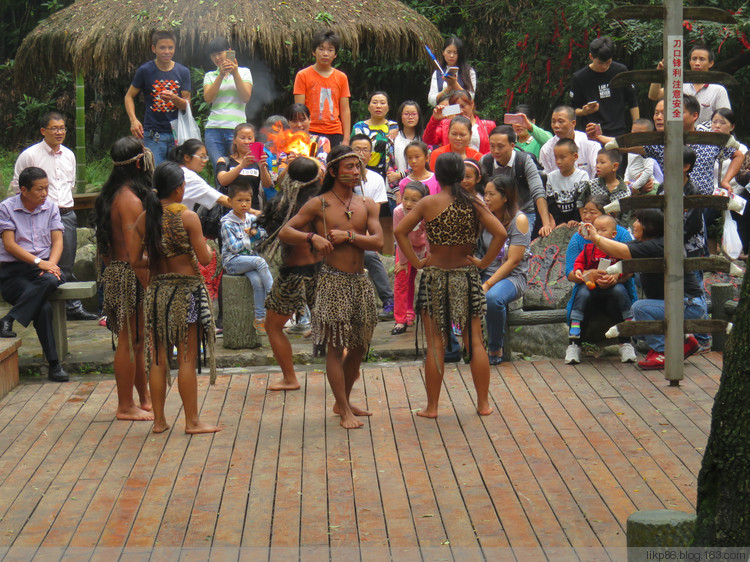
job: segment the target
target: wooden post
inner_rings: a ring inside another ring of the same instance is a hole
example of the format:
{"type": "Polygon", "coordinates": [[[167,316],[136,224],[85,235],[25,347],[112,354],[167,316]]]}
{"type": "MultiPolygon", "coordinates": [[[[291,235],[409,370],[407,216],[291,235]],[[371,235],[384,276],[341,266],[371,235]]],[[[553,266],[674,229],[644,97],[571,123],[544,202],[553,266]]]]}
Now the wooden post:
{"type": "Polygon", "coordinates": [[[666,73],[664,86],[665,136],[664,176],[665,182],[665,309],[666,328],[665,341],[665,377],[672,386],[678,386],[683,377],[684,345],[684,270],[683,255],[684,251],[683,232],[684,227],[683,208],[683,132],[682,73],[684,61],[687,54],[682,33],[683,15],[682,0],[665,0],[666,13],[664,35],[664,54],[666,73]]]}
{"type": "Polygon", "coordinates": [[[77,163],[76,178],[76,193],[79,194],[85,193],[87,179],[85,126],[85,91],[83,74],[79,73],[76,78],[76,159],[77,163]]]}
{"type": "MultiPolygon", "coordinates": [[[[712,318],[719,320],[728,320],[728,316],[725,309],[725,305],[727,301],[732,301],[734,297],[734,288],[732,284],[728,283],[717,283],[711,286],[712,318]]],[[[724,351],[726,343],[727,337],[725,332],[712,333],[712,351],[724,351]]]]}

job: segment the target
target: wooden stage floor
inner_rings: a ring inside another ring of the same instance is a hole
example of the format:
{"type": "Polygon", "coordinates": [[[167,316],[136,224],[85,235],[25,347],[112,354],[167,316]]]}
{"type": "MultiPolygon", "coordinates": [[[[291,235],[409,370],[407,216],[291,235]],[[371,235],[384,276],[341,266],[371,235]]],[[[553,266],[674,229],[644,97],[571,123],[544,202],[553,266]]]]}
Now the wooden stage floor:
{"type": "Polygon", "coordinates": [[[151,434],[151,423],[114,421],[116,398],[112,377],[80,377],[69,383],[22,384],[0,402],[0,559],[153,560],[269,560],[420,560],[586,560],[625,559],[625,522],[633,511],[669,508],[694,513],[697,477],[710,425],[710,414],[721,371],[721,354],[713,353],[688,359],[680,387],[669,387],[660,371],[646,372],[608,360],[587,360],[575,368],[556,361],[506,363],[492,370],[491,397],[497,412],[482,419],[475,412],[469,367],[448,365],[438,421],[415,417],[425,398],[420,365],[366,366],[352,399],[374,412],[362,429],[345,432],[331,413],[332,396],[321,371],[302,374],[302,391],[286,393],[266,392],[268,381],[279,376],[236,369],[224,371],[210,389],[205,376],[200,377],[201,418],[224,425],[220,434],[189,437],[183,433],[184,423],[176,383],[168,395],[167,410],[173,429],[162,435],[151,434]]]}

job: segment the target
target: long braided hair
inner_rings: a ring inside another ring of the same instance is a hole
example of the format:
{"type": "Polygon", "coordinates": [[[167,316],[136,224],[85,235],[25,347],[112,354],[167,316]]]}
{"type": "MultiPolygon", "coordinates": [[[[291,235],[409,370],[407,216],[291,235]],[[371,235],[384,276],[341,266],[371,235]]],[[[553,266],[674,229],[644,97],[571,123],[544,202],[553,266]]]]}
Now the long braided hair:
{"type": "Polygon", "coordinates": [[[153,168],[149,165],[154,162],[140,140],[130,136],[119,139],[112,145],[110,153],[114,166],[110,176],[104,184],[95,202],[95,222],[97,249],[100,256],[110,256],[112,241],[112,232],[111,209],[113,201],[120,188],[127,185],[142,202],[151,191],[152,175],[153,168]]]}

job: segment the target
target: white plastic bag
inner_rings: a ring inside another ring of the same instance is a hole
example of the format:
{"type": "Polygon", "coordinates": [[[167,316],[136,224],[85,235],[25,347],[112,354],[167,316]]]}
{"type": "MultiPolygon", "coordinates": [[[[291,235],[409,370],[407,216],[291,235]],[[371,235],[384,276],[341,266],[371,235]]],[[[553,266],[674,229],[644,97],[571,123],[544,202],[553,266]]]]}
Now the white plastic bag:
{"type": "Polygon", "coordinates": [[[188,104],[185,111],[178,110],[178,116],[176,120],[170,121],[177,146],[180,145],[190,139],[194,139],[201,140],[201,133],[199,128],[192,115],[190,104],[188,104]]]}
{"type": "Polygon", "coordinates": [[[723,211],[724,223],[722,242],[722,249],[726,255],[732,259],[737,259],[742,251],[742,243],[738,233],[736,221],[733,219],[729,210],[723,211]]]}

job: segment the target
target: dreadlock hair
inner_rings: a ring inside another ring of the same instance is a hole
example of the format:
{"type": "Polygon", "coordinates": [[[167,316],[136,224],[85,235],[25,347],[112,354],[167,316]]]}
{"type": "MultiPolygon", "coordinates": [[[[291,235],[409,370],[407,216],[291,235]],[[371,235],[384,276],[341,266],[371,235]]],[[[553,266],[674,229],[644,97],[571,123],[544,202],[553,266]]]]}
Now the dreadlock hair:
{"type": "Polygon", "coordinates": [[[133,159],[145,151],[142,141],[132,136],[128,136],[115,141],[110,150],[110,156],[115,164],[109,177],[104,184],[95,202],[94,224],[98,252],[100,256],[109,256],[112,244],[112,232],[111,209],[113,201],[120,188],[125,186],[129,187],[142,202],[151,190],[152,177],[150,172],[146,172],[142,157],[126,164],[119,164],[133,159]]]}
{"type": "Polygon", "coordinates": [[[350,157],[356,157],[359,162],[359,157],[356,152],[355,153],[351,147],[344,145],[339,145],[331,149],[327,159],[328,164],[326,168],[325,176],[319,193],[321,194],[329,191],[333,188],[335,177],[329,172],[333,171],[337,176],[341,160],[350,157]]]}
{"type": "Polygon", "coordinates": [[[268,237],[259,245],[259,249],[265,254],[267,259],[272,259],[280,244],[277,234],[291,217],[295,215],[307,201],[318,194],[320,190],[320,181],[318,180],[320,165],[317,160],[307,157],[297,157],[288,166],[287,173],[280,183],[278,195],[268,202],[263,212],[257,219],[257,224],[269,233],[268,237]]]}
{"type": "Polygon", "coordinates": [[[149,192],[144,201],[145,217],[145,227],[144,244],[149,260],[150,269],[154,273],[157,265],[165,258],[162,246],[162,222],[163,210],[160,200],[168,197],[173,192],[184,184],[184,174],[182,169],[177,163],[170,161],[164,161],[157,166],[153,176],[153,189],[149,192]]]}

